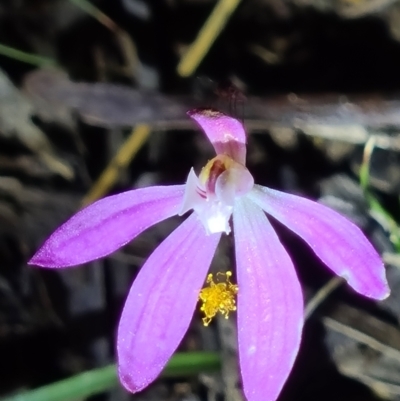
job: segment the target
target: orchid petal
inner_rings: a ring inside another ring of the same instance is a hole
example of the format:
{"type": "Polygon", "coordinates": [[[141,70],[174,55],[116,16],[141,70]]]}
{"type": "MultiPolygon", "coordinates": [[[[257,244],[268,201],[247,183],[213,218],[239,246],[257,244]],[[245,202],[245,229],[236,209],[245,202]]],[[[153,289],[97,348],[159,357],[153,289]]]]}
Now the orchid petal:
{"type": "Polygon", "coordinates": [[[189,112],[188,115],[196,121],[204,131],[211,143],[212,143],[217,154],[226,154],[239,163],[244,165],[246,158],[246,134],[243,126],[239,121],[220,112],[210,109],[196,109],[189,112]]]}
{"type": "Polygon", "coordinates": [[[157,377],[183,338],[192,317],[198,298],[199,294],[220,238],[220,234],[206,236],[204,228],[194,213],[166,239],[160,245],[149,258],[140,271],[131,288],[120,321],[117,344],[120,380],[127,389],[132,392],[140,391],[157,377]]]}
{"type": "Polygon", "coordinates": [[[353,289],[366,296],[377,299],[385,299],[390,292],[385,275],[385,270],[382,260],[362,232],[357,226],[335,211],[325,206],[307,199],[256,185],[253,191],[248,196],[265,211],[274,217],[305,240],[321,260],[336,274],[345,278],[353,289]]]}
{"type": "Polygon", "coordinates": [[[235,243],[237,270],[237,278],[239,287],[237,312],[238,316],[238,332],[239,354],[244,393],[249,401],[274,401],[278,396],[291,370],[299,348],[303,323],[303,306],[302,291],[292,262],[264,213],[260,208],[247,198],[242,198],[236,201],[233,217],[235,234],[235,243]]]}
{"type": "Polygon", "coordinates": [[[116,195],[107,197],[96,202],[79,212],[54,232],[28,263],[45,267],[66,267],[81,264],[107,255],[124,245],[150,226],[178,213],[183,200],[184,186],[168,186],[152,187],[129,191],[116,195]]]}

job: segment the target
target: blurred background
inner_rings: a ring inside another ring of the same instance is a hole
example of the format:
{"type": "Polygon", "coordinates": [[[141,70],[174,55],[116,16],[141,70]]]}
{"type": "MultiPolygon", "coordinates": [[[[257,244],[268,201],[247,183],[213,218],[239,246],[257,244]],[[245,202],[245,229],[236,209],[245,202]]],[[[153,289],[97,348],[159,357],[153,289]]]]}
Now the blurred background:
{"type": "MultiPolygon", "coordinates": [[[[400,232],[399,228],[400,158],[400,0],[198,0],[0,0],[0,400],[29,401],[91,400],[108,401],[144,400],[243,401],[237,363],[235,314],[228,320],[216,318],[208,328],[204,327],[198,310],[174,360],[161,377],[141,393],[130,395],[119,385],[115,373],[115,336],[121,309],[130,284],[148,255],[182,220],[174,217],[152,228],[111,256],[84,266],[65,270],[50,270],[28,267],[26,262],[55,228],[84,206],[104,196],[149,185],[183,184],[192,165],[197,172],[213,155],[212,147],[185,113],[195,107],[215,107],[241,120],[248,130],[248,166],[257,183],[315,199],[343,213],[361,227],[384,259],[392,295],[380,304],[364,299],[340,283],[298,238],[273,221],[298,270],[306,301],[306,321],[300,354],[279,400],[400,400],[400,232]],[[93,375],[83,383],[79,375],[88,370],[93,375]],[[60,386],[61,379],[77,379],[60,386]]],[[[234,270],[232,237],[224,237],[211,269],[234,270]]]]}

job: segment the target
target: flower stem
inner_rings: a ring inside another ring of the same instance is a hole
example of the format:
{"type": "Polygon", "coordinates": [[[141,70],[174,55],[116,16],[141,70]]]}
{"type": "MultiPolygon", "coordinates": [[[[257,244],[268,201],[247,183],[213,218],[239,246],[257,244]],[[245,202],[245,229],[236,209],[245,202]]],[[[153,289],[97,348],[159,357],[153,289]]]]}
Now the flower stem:
{"type": "MultiPolygon", "coordinates": [[[[100,393],[117,386],[119,382],[117,374],[116,365],[108,365],[108,366],[81,373],[69,378],[29,391],[5,398],[0,401],[71,401],[88,397],[100,393]]],[[[186,352],[184,353],[178,353],[173,356],[162,373],[163,377],[175,377],[180,376],[184,377],[197,374],[206,371],[214,371],[220,369],[220,358],[217,353],[205,352],[186,352]]]]}

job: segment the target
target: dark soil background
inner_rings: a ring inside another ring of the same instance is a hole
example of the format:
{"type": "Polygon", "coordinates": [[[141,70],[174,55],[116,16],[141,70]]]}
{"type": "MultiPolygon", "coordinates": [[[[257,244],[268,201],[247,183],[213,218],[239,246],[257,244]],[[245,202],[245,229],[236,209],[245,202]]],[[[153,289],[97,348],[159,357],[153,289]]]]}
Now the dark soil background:
{"type": "MultiPolygon", "coordinates": [[[[300,355],[279,400],[359,400],[400,399],[400,260],[396,252],[400,188],[400,2],[395,0],[242,0],[193,75],[184,79],[177,74],[177,63],[196,36],[217,2],[212,0],[104,0],[93,3],[115,23],[104,24],[78,7],[72,0],[0,0],[0,43],[45,58],[35,65],[0,54],[0,397],[38,387],[115,361],[115,332],[123,302],[132,280],[145,259],[180,220],[173,218],[149,230],[112,256],[75,269],[54,271],[27,267],[27,261],[48,235],[82,206],[82,201],[137,123],[152,123],[152,135],[103,195],[148,185],[183,183],[192,165],[198,171],[212,154],[211,147],[184,112],[194,106],[207,106],[225,110],[243,121],[249,131],[248,165],[257,183],[312,198],[334,207],[360,225],[387,262],[392,297],[379,304],[359,297],[344,285],[326,298],[306,322],[300,355]],[[373,134],[380,138],[370,159],[369,190],[394,219],[373,211],[359,183],[359,172],[366,140],[373,134]],[[345,103],[355,109],[342,116],[337,110],[345,103]],[[52,63],[52,70],[36,71],[43,65],[52,63]],[[299,115],[298,104],[307,109],[299,115]],[[369,107],[357,107],[365,101],[369,107]]],[[[221,373],[158,380],[142,393],[130,395],[121,388],[90,398],[94,400],[121,401],[131,399],[170,400],[241,400],[235,355],[226,358],[227,340],[226,331],[235,332],[235,315],[228,322],[216,320],[209,328],[202,327],[200,311],[195,317],[180,350],[221,351],[223,368],[221,373]]],[[[273,222],[297,267],[308,302],[333,276],[301,241],[277,223],[273,222]]],[[[227,265],[226,254],[232,255],[231,238],[225,240],[216,262],[227,265]]]]}

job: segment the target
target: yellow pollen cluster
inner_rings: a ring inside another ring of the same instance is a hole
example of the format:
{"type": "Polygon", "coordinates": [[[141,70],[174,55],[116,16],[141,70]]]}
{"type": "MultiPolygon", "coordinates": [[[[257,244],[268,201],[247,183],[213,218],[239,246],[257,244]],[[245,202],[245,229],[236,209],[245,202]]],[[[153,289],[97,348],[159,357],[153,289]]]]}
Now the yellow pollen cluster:
{"type": "Polygon", "coordinates": [[[213,274],[208,274],[206,282],[209,286],[202,289],[199,295],[199,300],[203,303],[200,309],[205,315],[203,322],[204,326],[208,326],[214,316],[219,312],[224,315],[227,320],[230,312],[236,310],[235,296],[238,292],[238,286],[231,283],[229,278],[232,276],[232,272],[228,271],[225,273],[218,272],[217,276],[226,276],[226,282],[214,282],[213,274]]]}

